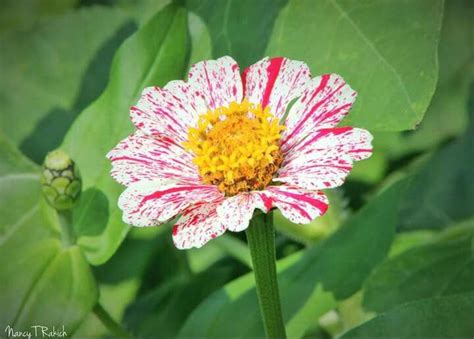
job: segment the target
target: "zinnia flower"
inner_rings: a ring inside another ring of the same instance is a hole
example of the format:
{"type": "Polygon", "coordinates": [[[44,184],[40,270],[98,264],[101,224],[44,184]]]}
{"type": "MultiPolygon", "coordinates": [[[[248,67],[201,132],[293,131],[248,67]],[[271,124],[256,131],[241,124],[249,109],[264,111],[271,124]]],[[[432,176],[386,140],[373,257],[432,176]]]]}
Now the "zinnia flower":
{"type": "Polygon", "coordinates": [[[237,63],[229,56],[217,59],[199,62],[190,69],[187,81],[171,81],[164,88],[150,87],[145,89],[137,105],[131,108],[130,114],[137,131],[119,143],[107,156],[112,162],[112,177],[128,188],[121,194],[118,205],[123,212],[123,222],[137,226],[156,226],[181,215],[173,230],[173,239],[176,246],[181,249],[199,247],[228,230],[236,232],[246,230],[256,208],[265,213],[276,207],[293,223],[304,224],[325,213],[328,207],[328,199],[321,190],[340,186],[352,169],[353,162],[369,157],[372,151],[370,133],[363,129],[348,127],[336,127],[350,109],[357,94],[338,74],[327,74],[312,78],[308,67],[305,63],[284,58],[266,58],[249,67],[241,74],[237,63]]]}

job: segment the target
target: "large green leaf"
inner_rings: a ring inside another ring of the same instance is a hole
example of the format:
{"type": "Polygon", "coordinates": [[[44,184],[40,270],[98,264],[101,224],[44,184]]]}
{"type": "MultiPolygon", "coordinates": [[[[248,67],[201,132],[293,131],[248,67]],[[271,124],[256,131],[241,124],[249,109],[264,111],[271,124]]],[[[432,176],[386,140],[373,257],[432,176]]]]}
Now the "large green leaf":
{"type": "Polygon", "coordinates": [[[2,77],[0,88],[0,130],[14,142],[26,154],[37,162],[41,162],[45,154],[59,145],[69,126],[80,111],[99,95],[105,86],[113,54],[120,43],[134,29],[125,12],[109,8],[91,7],[50,18],[30,27],[6,32],[0,36],[0,44],[2,48],[0,55],[0,73],[2,77]]]}
{"type": "Polygon", "coordinates": [[[125,10],[133,16],[138,22],[142,23],[146,23],[157,11],[162,9],[165,6],[172,2],[172,0],[118,0],[114,0],[114,6],[121,8],[125,10]]]}
{"type": "Polygon", "coordinates": [[[0,153],[2,154],[0,170],[0,261],[0,278],[2,285],[0,296],[0,328],[5,329],[8,325],[17,330],[32,330],[31,326],[40,325],[62,329],[63,324],[70,335],[92,308],[98,297],[95,282],[88,265],[78,246],[68,246],[62,241],[58,216],[54,210],[40,198],[39,169],[25,159],[10,145],[0,139],[0,153]]]}
{"type": "Polygon", "coordinates": [[[345,122],[373,130],[396,131],[412,129],[420,122],[433,94],[437,78],[437,50],[444,2],[440,0],[389,0],[385,1],[369,0],[362,1],[332,0],[315,1],[309,0],[293,0],[279,13],[267,50],[267,55],[280,55],[306,61],[310,66],[314,74],[333,73],[340,73],[358,93],[358,98],[351,113],[345,122]]]}
{"type": "Polygon", "coordinates": [[[220,1],[204,0],[186,0],[188,9],[200,18],[206,24],[207,30],[202,33],[210,36],[212,52],[212,57],[216,58],[225,55],[230,55],[239,63],[241,70],[245,67],[255,62],[264,56],[266,45],[272,31],[275,20],[280,10],[287,0],[224,0],[220,1]]]}
{"type": "Polygon", "coordinates": [[[439,55],[439,68],[440,78],[435,93],[422,122],[416,130],[403,133],[376,133],[375,138],[375,147],[390,157],[399,157],[411,152],[419,152],[438,145],[447,139],[461,135],[465,130],[467,123],[467,109],[466,104],[469,93],[469,85],[474,75],[474,39],[472,27],[472,18],[474,14],[474,2],[467,0],[452,0],[446,2],[443,18],[443,23],[438,51],[439,55]]]}
{"type": "MultiPolygon", "coordinates": [[[[343,300],[358,290],[371,271],[385,256],[393,239],[397,217],[396,205],[406,185],[406,181],[402,181],[386,191],[381,196],[370,203],[350,219],[332,236],[320,246],[315,246],[304,252],[293,255],[278,262],[280,289],[284,316],[289,337],[301,337],[311,323],[308,319],[315,319],[335,307],[335,300],[343,300]]],[[[181,336],[216,337],[263,337],[263,328],[260,319],[252,272],[230,283],[214,294],[198,307],[188,319],[181,332],[181,336]],[[228,321],[230,319],[240,319],[236,322],[228,321]]]]}
{"type": "Polygon", "coordinates": [[[397,159],[410,153],[419,152],[431,149],[451,138],[459,136],[465,131],[467,124],[467,114],[466,103],[469,92],[469,80],[473,77],[468,77],[466,72],[463,77],[456,77],[445,82],[439,84],[424,118],[419,127],[414,131],[398,133],[383,132],[375,133],[374,138],[374,148],[382,153],[388,158],[397,159]]]}
{"type": "Polygon", "coordinates": [[[123,138],[132,132],[132,125],[129,119],[129,107],[134,104],[145,87],[153,85],[163,85],[173,79],[182,78],[187,61],[188,50],[187,19],[187,12],[178,5],[174,4],[166,7],[124,43],[115,56],[112,66],[110,81],[104,93],[78,117],[66,136],[63,146],[77,163],[83,176],[83,185],[84,193],[79,206],[74,215],[75,228],[79,236],[78,243],[83,248],[88,259],[93,265],[105,262],[115,251],[130,228],[121,221],[121,212],[117,206],[118,196],[124,189],[109,176],[110,164],[104,155],[123,138]]]}
{"type": "Polygon", "coordinates": [[[472,171],[474,167],[474,123],[461,138],[447,145],[433,155],[417,173],[409,190],[406,195],[400,208],[401,221],[399,226],[400,230],[408,230],[428,228],[439,229],[447,227],[467,219],[474,217],[474,183],[472,179],[472,171]]]}
{"type": "Polygon", "coordinates": [[[474,323],[471,318],[474,313],[474,292],[464,294],[435,298],[404,304],[365,323],[342,336],[343,339],[354,338],[471,338],[474,331],[474,323]]]}
{"type": "Polygon", "coordinates": [[[474,290],[474,246],[474,220],[457,227],[450,228],[437,238],[422,246],[416,247],[386,261],[380,266],[376,270],[367,282],[364,289],[364,305],[371,310],[379,312],[384,311],[404,302],[444,295],[455,294],[474,290]]]}
{"type": "Polygon", "coordinates": [[[161,336],[170,338],[176,337],[179,330],[186,318],[201,301],[232,278],[234,269],[229,264],[212,267],[209,269],[196,275],[185,277],[177,277],[174,279],[168,279],[154,289],[140,297],[128,308],[125,317],[125,322],[133,333],[141,337],[152,337],[159,332],[161,336]]]}
{"type": "MultiPolygon", "coordinates": [[[[165,266],[168,267],[175,265],[175,260],[169,260],[163,261],[162,244],[161,239],[165,237],[169,239],[169,229],[165,227],[158,228],[133,228],[128,234],[125,240],[114,254],[114,256],[103,265],[95,266],[93,270],[94,274],[99,285],[100,293],[99,303],[108,311],[112,318],[119,322],[123,317],[126,307],[137,298],[137,294],[143,287],[142,281],[145,280],[144,273],[152,268],[154,273],[157,271],[162,271],[161,267],[165,266]],[[156,258],[159,262],[151,259],[156,258]]],[[[95,313],[91,313],[82,323],[75,334],[78,338],[101,337],[110,335],[110,332],[99,319],[95,313]]],[[[146,283],[154,286],[157,284],[155,279],[146,283]]],[[[168,252],[165,254],[183,253],[173,248],[174,252],[168,252]]]]}

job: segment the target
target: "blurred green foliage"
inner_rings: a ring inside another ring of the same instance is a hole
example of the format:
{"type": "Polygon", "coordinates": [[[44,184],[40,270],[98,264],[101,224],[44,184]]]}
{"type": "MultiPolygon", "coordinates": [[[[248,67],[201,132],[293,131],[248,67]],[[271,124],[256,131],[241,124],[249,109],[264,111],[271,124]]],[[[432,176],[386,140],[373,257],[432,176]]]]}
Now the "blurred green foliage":
{"type": "Polygon", "coordinates": [[[384,1],[312,0],[159,0],[5,0],[0,5],[0,197],[0,281],[0,329],[10,325],[20,330],[35,324],[65,326],[69,334],[76,336],[111,336],[92,309],[99,301],[115,320],[136,336],[263,337],[248,252],[243,234],[227,234],[200,249],[183,252],[172,247],[169,223],[159,228],[133,229],[122,223],[116,201],[123,188],[110,178],[106,152],[133,130],[127,113],[144,87],[184,78],[190,63],[231,54],[243,68],[266,56],[280,55],[308,62],[314,75],[329,72],[341,73],[358,93],[357,102],[345,123],[370,129],[375,135],[375,155],[357,165],[345,187],[328,193],[332,205],[327,215],[306,226],[294,225],[275,212],[279,280],[287,331],[291,337],[327,338],[348,331],[343,337],[472,336],[473,281],[474,155],[474,49],[474,3],[469,0],[390,0],[384,1]],[[69,244],[61,227],[63,218],[40,197],[39,165],[48,151],[61,145],[77,163],[83,178],[83,194],[71,217],[78,243],[69,244]]]}

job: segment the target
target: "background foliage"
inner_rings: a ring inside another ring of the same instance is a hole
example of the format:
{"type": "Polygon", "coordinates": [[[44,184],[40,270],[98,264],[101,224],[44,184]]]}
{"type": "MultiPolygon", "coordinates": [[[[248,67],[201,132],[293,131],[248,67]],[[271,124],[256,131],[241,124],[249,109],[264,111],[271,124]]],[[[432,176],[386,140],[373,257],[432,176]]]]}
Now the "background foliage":
{"type": "Polygon", "coordinates": [[[26,329],[33,324],[60,325],[76,337],[111,335],[94,312],[98,303],[131,333],[138,336],[263,337],[247,246],[243,234],[227,234],[198,250],[177,251],[171,243],[170,226],[135,230],[122,223],[116,200],[123,188],[111,179],[105,153],[133,130],[127,112],[144,87],[183,78],[191,63],[230,54],[243,68],[265,56],[283,56],[306,61],[315,75],[330,72],[340,73],[358,92],[358,99],[345,124],[367,128],[376,136],[374,157],[357,165],[343,189],[327,192],[332,204],[327,215],[306,226],[293,225],[275,211],[279,280],[287,332],[290,337],[326,338],[341,335],[345,337],[472,336],[474,307],[474,185],[472,178],[474,163],[474,56],[473,2],[468,0],[361,0],[189,0],[185,1],[121,0],[4,0],[0,6],[0,238],[0,328],[26,329]],[[79,165],[84,181],[82,197],[72,215],[77,241],[71,246],[64,239],[57,213],[42,200],[39,187],[40,164],[48,151],[58,147],[65,149],[79,165]]]}

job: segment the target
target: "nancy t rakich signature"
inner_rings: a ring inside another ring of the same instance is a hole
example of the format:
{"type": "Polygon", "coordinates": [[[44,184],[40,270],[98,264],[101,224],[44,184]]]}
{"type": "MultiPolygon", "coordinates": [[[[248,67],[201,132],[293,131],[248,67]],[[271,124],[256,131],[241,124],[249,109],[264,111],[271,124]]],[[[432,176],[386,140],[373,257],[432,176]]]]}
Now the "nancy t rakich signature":
{"type": "Polygon", "coordinates": [[[32,325],[29,330],[15,330],[12,326],[8,325],[5,329],[5,333],[8,338],[29,338],[27,339],[36,338],[65,338],[68,336],[66,331],[64,325],[62,327],[58,328],[54,326],[50,327],[42,325],[32,325]]]}

